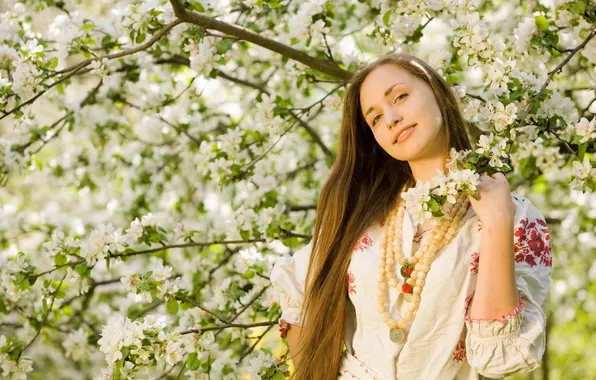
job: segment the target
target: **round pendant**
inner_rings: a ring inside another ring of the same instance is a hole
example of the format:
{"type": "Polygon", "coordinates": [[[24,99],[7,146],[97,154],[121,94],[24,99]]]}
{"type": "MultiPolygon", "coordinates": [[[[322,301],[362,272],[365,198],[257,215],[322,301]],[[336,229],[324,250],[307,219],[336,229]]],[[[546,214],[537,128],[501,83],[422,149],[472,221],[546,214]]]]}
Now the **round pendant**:
{"type": "Polygon", "coordinates": [[[390,338],[392,342],[397,343],[401,343],[403,340],[405,336],[403,330],[399,329],[391,329],[390,332],[390,338]]]}

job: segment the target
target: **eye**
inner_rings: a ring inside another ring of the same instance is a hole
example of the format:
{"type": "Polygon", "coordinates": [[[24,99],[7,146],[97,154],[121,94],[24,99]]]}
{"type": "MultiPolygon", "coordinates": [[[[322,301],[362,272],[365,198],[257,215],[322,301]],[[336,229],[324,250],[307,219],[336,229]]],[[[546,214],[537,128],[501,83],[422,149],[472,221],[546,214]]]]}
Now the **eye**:
{"type": "Polygon", "coordinates": [[[373,127],[376,123],[376,122],[381,115],[376,115],[372,122],[373,127]]]}
{"type": "Polygon", "coordinates": [[[394,102],[394,103],[398,101],[396,100],[399,100],[406,97],[407,96],[409,95],[406,93],[404,93],[396,97],[395,101],[394,102]]]}

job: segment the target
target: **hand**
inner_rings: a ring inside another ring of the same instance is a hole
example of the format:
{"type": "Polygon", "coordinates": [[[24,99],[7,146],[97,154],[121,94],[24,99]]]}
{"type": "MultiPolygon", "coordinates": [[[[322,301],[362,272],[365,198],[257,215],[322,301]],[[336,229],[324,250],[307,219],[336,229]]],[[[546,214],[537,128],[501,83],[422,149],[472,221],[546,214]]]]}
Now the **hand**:
{"type": "Polygon", "coordinates": [[[516,206],[512,199],[509,184],[505,176],[501,173],[496,173],[491,176],[485,175],[481,175],[478,190],[479,199],[477,200],[470,196],[468,197],[473,208],[476,214],[480,219],[481,223],[489,223],[495,221],[508,221],[513,222],[516,210],[516,206]]]}

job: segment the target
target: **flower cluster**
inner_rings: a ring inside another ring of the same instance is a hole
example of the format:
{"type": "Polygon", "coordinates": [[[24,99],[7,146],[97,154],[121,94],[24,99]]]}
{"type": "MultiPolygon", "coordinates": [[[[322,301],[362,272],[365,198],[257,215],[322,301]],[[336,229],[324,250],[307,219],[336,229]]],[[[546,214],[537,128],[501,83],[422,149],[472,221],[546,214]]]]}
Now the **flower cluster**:
{"type": "Polygon", "coordinates": [[[499,36],[491,33],[485,20],[481,18],[479,13],[475,12],[470,14],[468,13],[458,14],[457,18],[452,20],[451,24],[456,34],[452,44],[459,49],[457,53],[460,55],[472,66],[479,62],[489,63],[495,59],[502,56],[501,52],[505,47],[504,43],[499,36]]]}
{"type": "Polygon", "coordinates": [[[446,175],[438,170],[438,174],[434,176],[430,182],[418,181],[415,186],[402,193],[402,197],[406,203],[406,209],[411,216],[415,224],[421,224],[433,217],[441,217],[447,212],[444,207],[445,203],[456,204],[456,194],[461,193],[469,194],[475,196],[480,177],[479,174],[469,169],[450,171],[446,175]]]}
{"type": "Polygon", "coordinates": [[[152,294],[156,294],[158,297],[163,298],[167,295],[177,294],[180,291],[182,279],[178,277],[173,281],[169,279],[172,275],[172,267],[163,265],[163,261],[159,261],[158,265],[153,267],[152,271],[148,271],[142,275],[138,274],[133,274],[129,276],[122,277],[121,281],[125,286],[126,290],[132,294],[140,296],[138,298],[146,302],[152,302],[152,294]]]}
{"type": "Polygon", "coordinates": [[[198,74],[201,74],[207,77],[214,68],[214,64],[217,60],[218,56],[216,46],[216,40],[212,37],[207,36],[199,41],[190,40],[185,46],[183,50],[189,53],[190,64],[190,68],[198,74]]]}

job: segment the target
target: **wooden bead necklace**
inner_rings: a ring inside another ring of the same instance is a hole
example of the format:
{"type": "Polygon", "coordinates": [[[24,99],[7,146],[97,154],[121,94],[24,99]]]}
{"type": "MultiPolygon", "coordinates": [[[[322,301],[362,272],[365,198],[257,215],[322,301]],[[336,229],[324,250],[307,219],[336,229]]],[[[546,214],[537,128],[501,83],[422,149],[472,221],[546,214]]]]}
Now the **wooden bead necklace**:
{"type": "Polygon", "coordinates": [[[458,194],[454,205],[448,203],[444,206],[447,212],[435,225],[428,234],[425,234],[420,247],[410,258],[403,257],[402,246],[402,229],[405,210],[405,202],[400,199],[393,210],[389,214],[383,226],[380,247],[381,254],[377,278],[378,282],[377,296],[378,304],[377,311],[390,330],[390,339],[395,343],[401,343],[404,339],[406,334],[405,330],[412,322],[419,307],[421,296],[430,267],[436,253],[454,237],[462,224],[462,220],[468,208],[469,201],[466,194],[458,194]],[[409,309],[400,320],[393,319],[385,304],[386,292],[391,287],[396,288],[400,285],[394,269],[397,262],[400,266],[400,273],[405,280],[399,289],[404,295],[405,300],[413,305],[409,309]]]}

